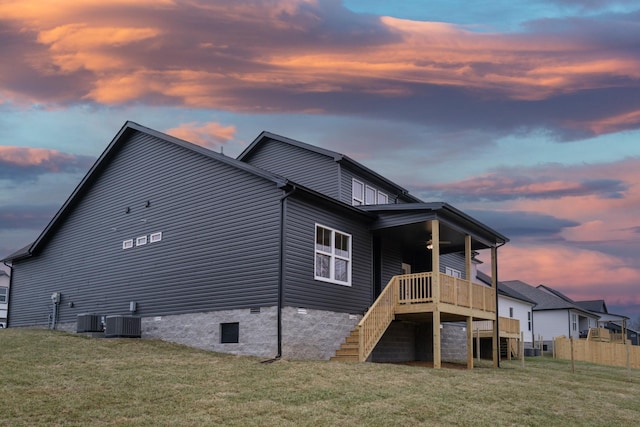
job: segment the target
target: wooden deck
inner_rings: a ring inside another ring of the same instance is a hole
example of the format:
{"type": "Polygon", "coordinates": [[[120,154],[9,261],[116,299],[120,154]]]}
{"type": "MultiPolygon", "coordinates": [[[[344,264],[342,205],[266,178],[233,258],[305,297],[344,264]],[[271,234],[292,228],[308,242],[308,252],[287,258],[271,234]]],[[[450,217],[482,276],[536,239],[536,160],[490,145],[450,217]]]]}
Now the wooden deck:
{"type": "MultiPolygon", "coordinates": [[[[433,318],[434,328],[438,329],[436,346],[439,350],[439,327],[441,318],[460,321],[467,319],[469,329],[471,326],[470,319],[484,319],[493,322],[496,318],[496,298],[495,289],[490,287],[440,273],[422,273],[394,276],[357,326],[358,347],[356,356],[352,336],[348,345],[350,360],[365,361],[372,351],[392,321],[398,317],[427,316],[433,318]]],[[[341,360],[346,360],[347,352],[340,349],[338,354],[342,356],[341,360]]]]}

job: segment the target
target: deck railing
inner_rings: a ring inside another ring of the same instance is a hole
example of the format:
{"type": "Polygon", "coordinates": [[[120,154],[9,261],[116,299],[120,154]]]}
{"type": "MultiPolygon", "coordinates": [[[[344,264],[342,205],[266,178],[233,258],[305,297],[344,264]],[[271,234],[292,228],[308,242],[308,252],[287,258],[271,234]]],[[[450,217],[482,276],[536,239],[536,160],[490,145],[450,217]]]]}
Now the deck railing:
{"type": "Polygon", "coordinates": [[[422,273],[394,276],[358,324],[359,334],[359,355],[360,361],[364,361],[369,355],[384,333],[395,316],[396,307],[414,304],[445,303],[495,313],[495,289],[441,273],[422,273]]]}
{"type": "MultiPolygon", "coordinates": [[[[499,332],[502,334],[520,334],[520,323],[519,319],[508,318],[504,317],[499,317],[499,332]]],[[[473,332],[478,331],[482,332],[493,331],[493,322],[489,320],[483,320],[479,321],[473,321],[473,332]]]]}

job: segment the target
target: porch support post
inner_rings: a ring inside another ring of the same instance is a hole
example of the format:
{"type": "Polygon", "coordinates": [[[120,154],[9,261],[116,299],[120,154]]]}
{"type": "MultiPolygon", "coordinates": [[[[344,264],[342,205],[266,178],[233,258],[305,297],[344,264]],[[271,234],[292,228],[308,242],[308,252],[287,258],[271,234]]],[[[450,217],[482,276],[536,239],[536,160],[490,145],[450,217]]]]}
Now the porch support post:
{"type": "Polygon", "coordinates": [[[435,369],[441,369],[441,331],[440,312],[436,309],[433,313],[433,365],[435,369]]]}
{"type": "Polygon", "coordinates": [[[467,368],[472,370],[474,366],[473,357],[473,317],[469,316],[467,319],[467,358],[467,368]]]}
{"type": "Polygon", "coordinates": [[[440,246],[439,225],[439,220],[431,220],[431,232],[432,248],[431,252],[432,274],[433,286],[434,284],[433,294],[434,302],[439,304],[440,300],[439,289],[440,257],[439,244],[440,246]]]}
{"type": "Polygon", "coordinates": [[[491,254],[492,286],[495,292],[496,296],[496,300],[495,315],[493,323],[493,337],[492,341],[493,357],[493,364],[494,368],[499,367],[499,333],[498,316],[497,297],[498,293],[497,286],[497,279],[498,275],[497,266],[497,247],[491,247],[491,254]]]}

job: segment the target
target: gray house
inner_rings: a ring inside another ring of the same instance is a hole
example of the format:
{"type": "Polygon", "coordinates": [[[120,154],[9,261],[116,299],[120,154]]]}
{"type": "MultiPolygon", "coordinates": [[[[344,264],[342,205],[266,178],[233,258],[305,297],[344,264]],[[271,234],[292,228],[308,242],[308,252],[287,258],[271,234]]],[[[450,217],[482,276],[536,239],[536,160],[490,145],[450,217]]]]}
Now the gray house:
{"type": "Polygon", "coordinates": [[[13,267],[8,327],[40,326],[75,331],[79,318],[89,314],[140,318],[142,336],[160,338],[215,351],[271,357],[396,361],[429,360],[440,367],[441,324],[479,319],[496,321],[497,248],[509,239],[447,203],[424,203],[401,187],[346,156],[264,131],[236,160],[145,127],[127,121],[35,242],[5,259],[13,267]],[[493,285],[472,283],[472,253],[489,249],[492,261],[493,285]],[[446,265],[448,253],[459,253],[460,265],[446,265]]]}

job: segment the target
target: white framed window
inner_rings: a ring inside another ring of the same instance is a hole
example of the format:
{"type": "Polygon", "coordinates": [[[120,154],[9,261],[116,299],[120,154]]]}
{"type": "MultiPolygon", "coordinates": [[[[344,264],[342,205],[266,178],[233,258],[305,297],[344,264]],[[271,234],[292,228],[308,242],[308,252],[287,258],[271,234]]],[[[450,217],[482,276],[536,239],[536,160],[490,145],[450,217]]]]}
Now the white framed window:
{"type": "Polygon", "coordinates": [[[573,314],[573,312],[571,316],[572,322],[572,330],[575,331],[577,330],[577,314],[573,314]]]}
{"type": "Polygon", "coordinates": [[[351,235],[325,226],[316,224],[315,247],[315,264],[314,268],[315,272],[314,276],[316,280],[324,281],[349,286],[351,285],[351,235]]]}
{"type": "Polygon", "coordinates": [[[509,307],[509,317],[512,318],[514,317],[514,311],[513,307],[509,307]]]}
{"type": "Polygon", "coordinates": [[[352,183],[352,205],[355,206],[364,205],[364,187],[365,187],[363,183],[353,178],[352,183]]]}
{"type": "Polygon", "coordinates": [[[122,242],[122,249],[126,249],[133,248],[134,244],[133,239],[127,239],[122,242]]]}
{"type": "Polygon", "coordinates": [[[526,313],[528,314],[528,331],[531,331],[531,312],[526,313]]]}
{"type": "Polygon", "coordinates": [[[445,267],[445,274],[458,278],[461,278],[462,276],[462,275],[461,271],[449,267],[445,267]]]}
{"type": "Polygon", "coordinates": [[[156,232],[149,235],[149,242],[152,243],[158,242],[162,240],[162,232],[156,232]]]}
{"type": "Polygon", "coordinates": [[[379,191],[378,190],[377,200],[377,204],[388,204],[388,197],[386,194],[379,191]]]}
{"type": "Polygon", "coordinates": [[[376,189],[367,185],[366,187],[365,185],[365,205],[371,205],[376,204],[377,200],[377,193],[376,189]]]}
{"type": "Polygon", "coordinates": [[[145,236],[141,236],[137,238],[136,239],[136,246],[139,246],[146,245],[148,241],[148,239],[146,235],[145,236]]]}
{"type": "Polygon", "coordinates": [[[8,288],[4,287],[0,287],[0,303],[5,303],[7,302],[8,294],[8,288]]]}

